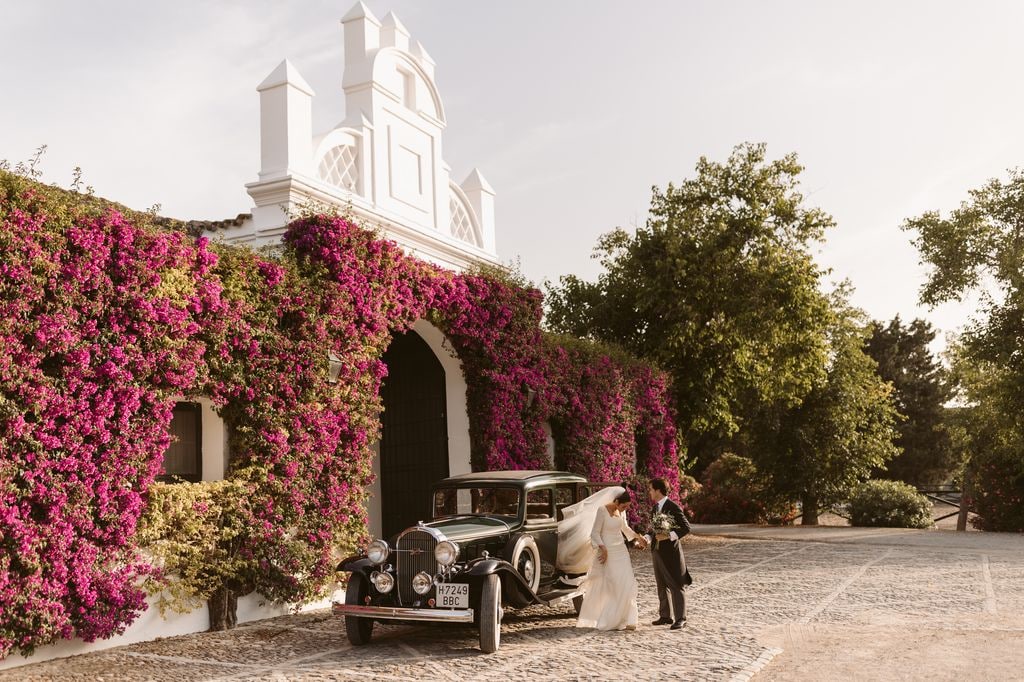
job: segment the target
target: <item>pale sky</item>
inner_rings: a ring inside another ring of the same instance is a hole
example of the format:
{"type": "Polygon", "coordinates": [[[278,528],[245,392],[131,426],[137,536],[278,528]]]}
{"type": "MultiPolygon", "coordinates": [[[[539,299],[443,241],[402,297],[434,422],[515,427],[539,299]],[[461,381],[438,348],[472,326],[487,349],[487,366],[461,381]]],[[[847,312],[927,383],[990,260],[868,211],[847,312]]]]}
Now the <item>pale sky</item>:
{"type": "MultiPolygon", "coordinates": [[[[899,223],[928,209],[950,210],[987,179],[1024,164],[1024,39],[1024,2],[1002,2],[786,2],[371,0],[367,3],[379,18],[392,9],[437,62],[437,80],[448,118],[443,151],[457,182],[478,165],[497,191],[497,240],[502,261],[520,258],[523,272],[537,282],[572,272],[592,279],[598,267],[589,255],[599,233],[644,223],[652,186],[691,177],[699,155],[721,160],[741,141],[765,141],[773,158],[794,151],[805,165],[804,188],[810,202],[833,214],[838,224],[819,253],[820,262],[855,286],[854,302],[877,319],[923,316],[944,332],[963,323],[970,306],[952,304],[930,312],[916,305],[924,270],[899,223]]],[[[243,185],[256,179],[259,157],[257,84],[284,58],[290,58],[314,89],[314,129],[321,133],[343,119],[341,18],[352,5],[348,0],[199,2],[2,0],[0,15],[0,159],[21,160],[46,143],[45,179],[67,185],[77,164],[98,194],[139,209],[160,203],[163,215],[215,220],[251,210],[243,185]]]]}

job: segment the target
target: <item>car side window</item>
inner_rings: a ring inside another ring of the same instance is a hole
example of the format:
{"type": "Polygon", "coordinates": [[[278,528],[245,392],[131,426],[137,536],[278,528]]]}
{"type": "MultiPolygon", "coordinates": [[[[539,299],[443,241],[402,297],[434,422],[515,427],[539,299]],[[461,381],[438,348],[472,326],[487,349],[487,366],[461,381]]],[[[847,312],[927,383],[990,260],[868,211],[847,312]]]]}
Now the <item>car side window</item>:
{"type": "Polygon", "coordinates": [[[556,517],[559,522],[564,519],[563,509],[567,506],[574,504],[575,485],[560,485],[555,488],[555,500],[556,517]]]}
{"type": "Polygon", "coordinates": [[[513,488],[502,488],[472,488],[473,509],[474,513],[510,516],[517,516],[519,512],[519,491],[513,488]]]}
{"type": "Polygon", "coordinates": [[[527,492],[527,500],[526,519],[539,521],[544,520],[551,520],[554,518],[552,504],[552,490],[547,488],[532,490],[527,492]]]}

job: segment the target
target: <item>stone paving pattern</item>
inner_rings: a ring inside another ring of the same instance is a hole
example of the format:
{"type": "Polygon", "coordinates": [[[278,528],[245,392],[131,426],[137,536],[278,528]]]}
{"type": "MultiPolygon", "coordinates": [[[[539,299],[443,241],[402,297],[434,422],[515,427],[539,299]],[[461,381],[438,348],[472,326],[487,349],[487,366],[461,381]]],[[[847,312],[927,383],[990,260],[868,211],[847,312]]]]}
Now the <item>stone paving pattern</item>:
{"type": "Polygon", "coordinates": [[[781,650],[764,645],[760,633],[777,626],[902,624],[907,627],[984,628],[986,616],[1024,612],[1024,553],[874,544],[854,544],[691,536],[685,540],[688,562],[696,583],[687,591],[689,626],[680,632],[648,625],[658,615],[650,557],[638,551],[632,556],[640,587],[641,626],[637,631],[607,633],[576,629],[569,605],[558,610],[542,607],[506,612],[500,651],[489,656],[478,652],[475,631],[468,627],[436,625],[375,625],[373,642],[362,648],[348,645],[340,620],[323,611],[259,621],[230,631],[177,637],[22,667],[0,673],[0,682],[11,680],[424,680],[749,680],[781,650]]]}

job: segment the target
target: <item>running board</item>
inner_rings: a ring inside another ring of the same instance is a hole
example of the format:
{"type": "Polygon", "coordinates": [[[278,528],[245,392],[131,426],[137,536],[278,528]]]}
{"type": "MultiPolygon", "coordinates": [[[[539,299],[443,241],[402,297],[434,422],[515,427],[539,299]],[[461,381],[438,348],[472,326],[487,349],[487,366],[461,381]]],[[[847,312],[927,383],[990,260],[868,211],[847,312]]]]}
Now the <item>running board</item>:
{"type": "Polygon", "coordinates": [[[583,595],[583,591],[577,588],[557,591],[545,595],[545,599],[537,598],[540,602],[548,606],[558,606],[570,602],[575,598],[583,595]]]}

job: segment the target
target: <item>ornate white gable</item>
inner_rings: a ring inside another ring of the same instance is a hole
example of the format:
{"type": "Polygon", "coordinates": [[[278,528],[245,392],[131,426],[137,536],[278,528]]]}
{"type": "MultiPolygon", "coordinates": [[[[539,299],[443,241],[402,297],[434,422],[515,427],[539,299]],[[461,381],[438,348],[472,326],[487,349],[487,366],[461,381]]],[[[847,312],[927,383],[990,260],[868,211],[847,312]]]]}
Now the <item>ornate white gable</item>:
{"type": "Polygon", "coordinates": [[[257,181],[245,186],[255,203],[251,220],[220,233],[226,240],[261,245],[278,241],[288,221],[288,213],[305,204],[320,203],[351,210],[359,221],[377,226],[411,253],[459,271],[476,262],[496,262],[493,189],[476,169],[460,184],[454,183],[442,154],[442,135],[446,125],[445,111],[434,81],[435,63],[392,12],[379,21],[361,1],[343,19],[345,120],[332,130],[313,136],[311,110],[314,91],[287,59],[259,85],[261,128],[261,168],[257,181]]]}

